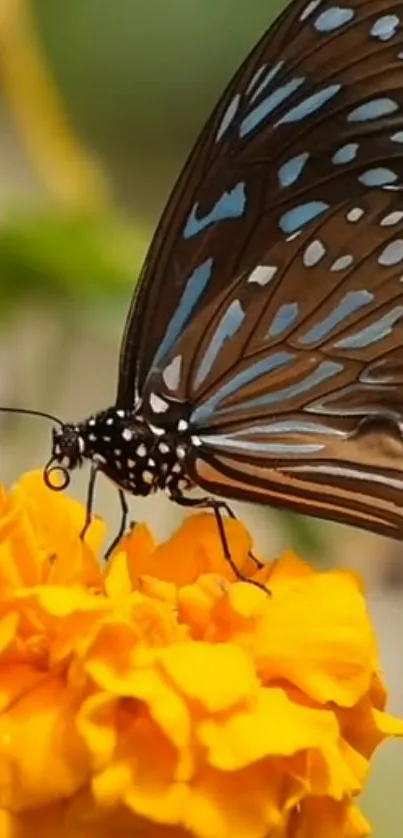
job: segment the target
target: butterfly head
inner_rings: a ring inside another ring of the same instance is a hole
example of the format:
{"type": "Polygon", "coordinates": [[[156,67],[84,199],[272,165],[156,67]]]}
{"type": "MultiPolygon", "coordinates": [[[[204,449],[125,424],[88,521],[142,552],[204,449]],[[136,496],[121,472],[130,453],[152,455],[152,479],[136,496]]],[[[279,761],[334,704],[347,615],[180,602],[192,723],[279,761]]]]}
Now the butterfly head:
{"type": "Polygon", "coordinates": [[[52,430],[52,448],[51,457],[44,470],[44,478],[47,485],[54,490],[62,490],[70,483],[70,472],[76,468],[81,466],[86,456],[86,445],[84,436],[80,425],[68,424],[66,423],[52,430]],[[54,476],[56,471],[59,476],[56,482],[54,476]]]}

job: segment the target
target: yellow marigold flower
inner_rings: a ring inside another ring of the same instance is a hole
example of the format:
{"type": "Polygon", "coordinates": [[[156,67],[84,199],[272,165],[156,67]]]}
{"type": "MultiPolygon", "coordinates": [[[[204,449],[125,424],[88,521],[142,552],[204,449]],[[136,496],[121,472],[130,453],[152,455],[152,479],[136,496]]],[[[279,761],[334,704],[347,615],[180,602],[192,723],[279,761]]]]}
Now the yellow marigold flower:
{"type": "Polygon", "coordinates": [[[66,496],[48,491],[38,473],[26,475],[11,492],[0,494],[0,838],[132,838],[137,835],[215,838],[362,838],[370,829],[354,802],[364,786],[373,750],[388,737],[403,735],[403,722],[388,715],[375,638],[358,577],[342,571],[316,573],[291,553],[257,571],[250,556],[251,540],[239,521],[226,521],[226,534],[236,566],[270,588],[271,594],[235,579],[223,556],[214,518],[206,514],[190,517],[170,540],[157,546],[146,526],[139,526],[123,540],[107,567],[98,560],[104,525],[95,520],[84,545],[78,537],[84,521],[84,508],[66,496]]]}

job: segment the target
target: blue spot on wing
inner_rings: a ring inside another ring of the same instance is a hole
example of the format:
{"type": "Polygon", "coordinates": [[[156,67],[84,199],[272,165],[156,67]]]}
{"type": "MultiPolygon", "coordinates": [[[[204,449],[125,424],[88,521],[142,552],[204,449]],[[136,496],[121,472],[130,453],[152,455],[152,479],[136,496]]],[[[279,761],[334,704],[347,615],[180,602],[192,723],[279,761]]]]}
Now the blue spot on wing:
{"type": "Polygon", "coordinates": [[[394,326],[403,316],[403,306],[397,306],[382,317],[356,333],[338,341],[335,345],[336,348],[346,349],[348,348],[359,349],[364,348],[383,339],[391,334],[394,326]]]}
{"type": "Polygon", "coordinates": [[[309,158],[309,153],[305,152],[290,159],[279,168],[278,173],[279,182],[281,187],[285,188],[293,184],[297,181],[309,158]]]}
{"type": "Polygon", "coordinates": [[[353,9],[349,8],[332,7],[319,15],[314,24],[316,30],[320,32],[330,32],[338,29],[353,19],[355,13],[353,9]]]}
{"type": "Polygon", "coordinates": [[[348,143],[337,150],[332,157],[332,163],[336,165],[341,165],[346,164],[353,161],[356,157],[359,147],[359,143],[348,143]]]}
{"type": "Polygon", "coordinates": [[[183,234],[185,239],[190,239],[212,224],[225,220],[241,217],[245,211],[246,201],[245,182],[240,182],[229,192],[224,193],[209,213],[201,218],[197,218],[198,204],[195,204],[187,220],[183,234]]]}
{"type": "Polygon", "coordinates": [[[296,77],[284,85],[276,89],[260,103],[254,108],[253,108],[241,123],[239,133],[241,138],[245,137],[252,131],[270,114],[277,108],[301,86],[306,79],[303,77],[296,77]]]}
{"type": "Polygon", "coordinates": [[[376,167],[368,170],[359,176],[358,180],[364,185],[368,187],[382,187],[394,183],[397,179],[397,174],[393,171],[384,167],[376,167]]]}
{"type": "Polygon", "coordinates": [[[302,345],[310,345],[322,340],[328,336],[334,328],[340,324],[349,315],[372,302],[374,298],[373,294],[365,290],[348,292],[335,307],[332,312],[316,324],[304,335],[300,337],[298,342],[302,345]]]}
{"type": "Polygon", "coordinates": [[[280,229],[287,234],[291,234],[298,231],[311,221],[329,209],[329,204],[321,201],[311,201],[296,206],[282,215],[279,221],[280,229]]]}
{"type": "Polygon", "coordinates": [[[310,454],[320,452],[324,447],[323,443],[295,443],[266,442],[258,440],[254,441],[235,438],[235,433],[233,436],[227,435],[199,435],[201,442],[218,448],[228,448],[234,451],[248,451],[252,453],[259,453],[263,454],[268,453],[275,454],[279,456],[291,456],[299,454],[310,454]]]}
{"type": "MultiPolygon", "coordinates": [[[[270,392],[256,398],[244,401],[241,406],[242,410],[246,410],[254,408],[267,407],[272,404],[283,403],[288,399],[292,399],[307,392],[328,379],[335,376],[344,369],[344,364],[331,361],[324,361],[318,366],[316,370],[299,381],[282,389],[270,392]]],[[[235,413],[239,410],[238,406],[231,407],[221,409],[224,414],[235,413]]]]}
{"type": "Polygon", "coordinates": [[[291,362],[295,358],[295,354],[285,351],[273,353],[248,367],[228,381],[209,399],[194,410],[191,416],[191,422],[198,423],[208,418],[214,413],[220,403],[243,387],[248,385],[258,378],[291,362]]]}
{"type": "Polygon", "coordinates": [[[349,113],[347,117],[347,122],[364,122],[364,121],[377,119],[392,113],[398,109],[398,104],[393,100],[387,97],[378,97],[380,98],[375,98],[359,106],[349,113]]]}
{"type": "Polygon", "coordinates": [[[194,384],[197,389],[208,375],[222,348],[226,341],[235,335],[244,321],[246,316],[238,300],[234,300],[227,309],[220,321],[208,346],[199,368],[196,374],[194,384]]]}
{"type": "Polygon", "coordinates": [[[315,93],[305,99],[299,104],[290,110],[275,123],[275,127],[284,124],[297,122],[306,118],[320,109],[341,90],[342,84],[332,84],[322,90],[315,93]]]}
{"type": "Polygon", "coordinates": [[[397,15],[393,14],[389,14],[381,17],[375,22],[370,31],[370,34],[381,41],[388,41],[395,35],[399,24],[399,19],[397,15]]]}
{"type": "Polygon", "coordinates": [[[267,333],[267,338],[274,338],[279,336],[293,324],[298,315],[298,303],[295,302],[282,305],[275,315],[267,333]]]}
{"type": "Polygon", "coordinates": [[[208,259],[197,267],[187,281],[183,293],[176,310],[167,328],[166,332],[154,358],[152,368],[156,368],[160,362],[172,348],[180,336],[198,302],[205,290],[211,277],[214,263],[212,259],[208,259]]]}

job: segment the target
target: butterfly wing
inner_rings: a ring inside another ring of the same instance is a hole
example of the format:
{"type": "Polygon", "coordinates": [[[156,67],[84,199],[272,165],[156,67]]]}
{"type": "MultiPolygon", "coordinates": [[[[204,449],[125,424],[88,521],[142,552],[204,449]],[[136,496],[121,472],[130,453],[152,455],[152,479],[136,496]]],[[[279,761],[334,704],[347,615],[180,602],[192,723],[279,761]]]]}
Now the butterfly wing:
{"type": "Polygon", "coordinates": [[[236,280],[210,307],[201,311],[179,340],[165,367],[152,378],[147,404],[153,404],[152,393],[168,401],[187,401],[192,407],[188,417],[192,430],[193,451],[187,465],[192,480],[212,493],[294,509],[318,517],[329,517],[396,537],[403,536],[403,201],[400,192],[371,192],[362,195],[359,201],[347,200],[308,229],[288,241],[269,248],[263,263],[236,280]]]}
{"type": "Polygon", "coordinates": [[[400,188],[403,183],[403,91],[401,80],[403,61],[403,37],[399,14],[403,6],[383,0],[352,0],[347,7],[334,6],[329,0],[295,0],[247,58],[226,91],[205,128],[175,188],[152,243],[126,325],[121,354],[117,405],[131,407],[153,371],[159,368],[202,307],[206,309],[238,277],[264,263],[269,244],[275,246],[328,213],[348,194],[352,198],[366,191],[400,188]]]}

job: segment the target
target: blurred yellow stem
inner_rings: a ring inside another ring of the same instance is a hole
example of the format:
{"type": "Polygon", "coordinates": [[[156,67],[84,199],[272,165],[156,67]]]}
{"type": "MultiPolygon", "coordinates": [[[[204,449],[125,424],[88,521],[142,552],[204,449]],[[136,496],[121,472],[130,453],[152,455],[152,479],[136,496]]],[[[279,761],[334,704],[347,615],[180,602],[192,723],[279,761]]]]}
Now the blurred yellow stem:
{"type": "Polygon", "coordinates": [[[85,151],[72,130],[46,60],[45,54],[37,37],[29,0],[0,0],[0,83],[30,158],[33,164],[55,198],[62,203],[76,210],[92,210],[101,208],[107,200],[107,186],[104,176],[85,151]]]}

